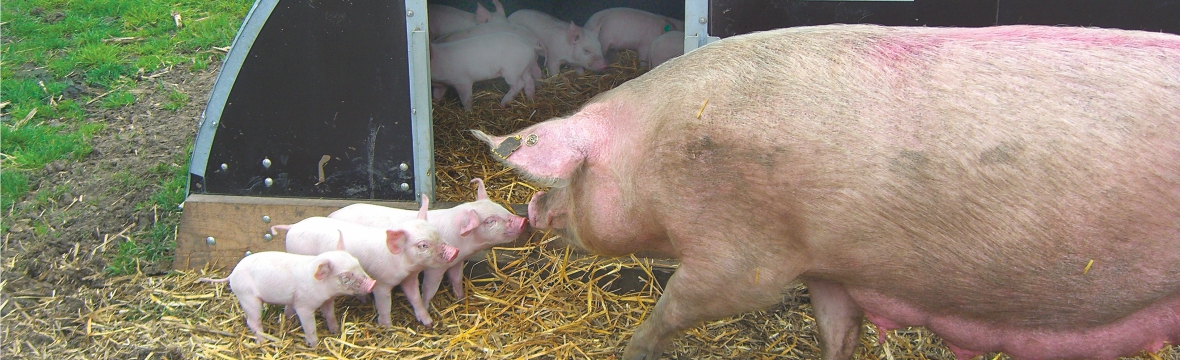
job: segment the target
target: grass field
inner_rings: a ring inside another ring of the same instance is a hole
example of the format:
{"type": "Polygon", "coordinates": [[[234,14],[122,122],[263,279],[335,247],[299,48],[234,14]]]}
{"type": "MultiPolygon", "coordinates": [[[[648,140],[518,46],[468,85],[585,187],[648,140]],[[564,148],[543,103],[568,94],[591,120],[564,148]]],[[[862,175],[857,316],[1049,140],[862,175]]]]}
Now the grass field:
{"type": "MultiPolygon", "coordinates": [[[[173,1],[151,0],[10,0],[4,2],[2,15],[2,62],[0,66],[0,122],[0,150],[3,154],[0,178],[0,205],[9,214],[21,199],[37,198],[29,180],[30,173],[48,166],[66,166],[91,154],[94,137],[106,124],[92,118],[94,110],[120,110],[141,101],[133,91],[146,81],[145,76],[169,67],[183,65],[190,71],[199,71],[221,61],[252,2],[248,0],[187,0],[173,1]]],[[[134,242],[121,244],[111,267],[112,272],[121,273],[135,258],[163,254],[161,247],[168,242],[176,223],[171,215],[183,199],[186,167],[188,151],[169,156],[171,162],[153,170],[155,183],[128,184],[159,187],[158,194],[139,206],[157,206],[170,221],[157,222],[149,231],[151,248],[143,248],[134,242]]],[[[189,95],[174,90],[160,109],[175,111],[192,100],[189,95]]],[[[2,231],[7,232],[11,222],[4,222],[2,231]]]]}

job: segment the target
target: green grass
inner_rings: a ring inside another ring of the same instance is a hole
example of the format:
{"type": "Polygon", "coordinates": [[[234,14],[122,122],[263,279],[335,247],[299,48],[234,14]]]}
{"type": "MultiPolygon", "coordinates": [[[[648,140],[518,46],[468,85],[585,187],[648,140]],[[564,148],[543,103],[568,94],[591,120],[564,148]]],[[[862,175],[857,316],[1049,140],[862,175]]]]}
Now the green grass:
{"type": "Polygon", "coordinates": [[[169,102],[163,105],[162,107],[167,110],[174,112],[181,108],[189,102],[189,96],[185,93],[174,90],[169,93],[169,102]]]}
{"type": "MultiPolygon", "coordinates": [[[[6,0],[0,13],[3,62],[0,66],[0,103],[4,104],[0,114],[0,203],[6,212],[30,192],[29,177],[52,161],[76,161],[90,154],[93,137],[103,129],[102,124],[88,120],[84,106],[103,93],[108,93],[92,105],[116,110],[141,100],[128,91],[138,86],[137,74],[148,74],[173,65],[190,64],[193,71],[204,70],[224,56],[212,48],[228,46],[254,0],[6,0]],[[182,26],[177,26],[172,14],[179,14],[182,26]]],[[[183,200],[183,188],[188,176],[183,166],[170,164],[155,170],[156,179],[121,179],[124,186],[141,187],[159,184],[160,192],[151,198],[152,205],[168,212],[142,237],[151,241],[120,243],[115,259],[131,263],[169,254],[173,245],[167,241],[175,229],[176,205],[183,200]]],[[[188,97],[176,91],[163,106],[174,112],[189,103],[188,97]]],[[[188,154],[186,150],[175,164],[184,164],[188,154]]],[[[115,267],[127,271],[127,263],[115,267]]]]}
{"type": "MultiPolygon", "coordinates": [[[[21,171],[9,169],[2,169],[0,172],[0,186],[4,192],[0,192],[0,212],[7,214],[8,210],[13,204],[16,201],[30,190],[27,175],[21,171]]],[[[3,232],[7,233],[7,226],[10,221],[5,221],[4,224],[3,232]]]]}
{"type": "Polygon", "coordinates": [[[4,163],[6,169],[16,168],[25,170],[39,168],[46,164],[59,159],[76,160],[83,158],[90,153],[92,149],[87,140],[102,128],[102,124],[83,124],[79,129],[72,131],[66,130],[59,126],[42,125],[38,126],[24,126],[18,127],[0,126],[0,136],[3,140],[0,144],[0,151],[12,158],[4,163]]]}
{"type": "Polygon", "coordinates": [[[112,93],[102,100],[101,105],[102,107],[110,109],[118,108],[133,104],[136,100],[134,95],[126,91],[117,91],[112,93]]]}
{"type": "Polygon", "coordinates": [[[161,188],[146,201],[136,205],[138,210],[144,211],[151,210],[156,214],[156,220],[145,234],[139,234],[140,241],[125,241],[119,244],[106,269],[110,275],[133,274],[144,261],[154,262],[171,260],[172,251],[175,247],[175,231],[179,224],[180,212],[179,206],[185,199],[185,189],[188,177],[187,167],[183,165],[192,149],[191,143],[172,163],[161,163],[152,169],[152,176],[161,182],[161,188]]]}

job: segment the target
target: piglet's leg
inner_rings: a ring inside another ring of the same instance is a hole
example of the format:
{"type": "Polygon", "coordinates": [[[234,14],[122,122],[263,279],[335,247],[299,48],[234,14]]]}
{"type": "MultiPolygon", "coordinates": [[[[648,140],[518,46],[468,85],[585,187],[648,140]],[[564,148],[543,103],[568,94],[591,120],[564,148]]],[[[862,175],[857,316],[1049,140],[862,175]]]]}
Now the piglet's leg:
{"type": "Polygon", "coordinates": [[[259,344],[264,343],[266,340],[263,335],[264,334],[261,322],[262,308],[263,305],[261,299],[254,297],[239,297],[239,302],[243,310],[248,328],[254,332],[254,333],[259,344]]]}
{"type": "Polygon", "coordinates": [[[321,305],[319,309],[321,313],[325,320],[326,325],[330,333],[335,334],[339,333],[339,325],[336,319],[334,311],[334,299],[330,298],[321,305]]]}
{"type": "Polygon", "coordinates": [[[391,298],[392,286],[389,286],[382,283],[378,283],[374,287],[372,292],[374,297],[374,301],[378,316],[378,324],[385,327],[391,327],[391,298]]]}
{"type": "Polygon", "coordinates": [[[457,262],[459,263],[446,270],[448,280],[451,285],[456,298],[462,300],[465,296],[463,278],[463,261],[457,262]]]}
{"type": "Polygon", "coordinates": [[[510,88],[505,94],[500,103],[501,107],[505,107],[524,89],[525,85],[524,80],[520,77],[505,76],[504,79],[510,84],[510,88]]]}
{"type": "Polygon", "coordinates": [[[305,339],[308,346],[314,348],[318,341],[316,333],[315,308],[313,307],[296,306],[295,310],[300,320],[302,329],[305,333],[305,339]]]}
{"type": "Polygon", "coordinates": [[[860,307],[855,303],[841,284],[819,280],[809,280],[803,282],[808,288],[819,332],[819,338],[821,345],[821,358],[825,360],[840,360],[851,359],[860,338],[862,321],[864,314],[860,307]]]}
{"type": "Polygon", "coordinates": [[[417,272],[406,277],[401,284],[401,288],[410,302],[415,314],[415,316],[421,323],[427,327],[431,327],[433,324],[428,312],[428,309],[423,305],[423,301],[421,296],[419,282],[417,272]]]}
{"type": "Polygon", "coordinates": [[[438,291],[443,277],[446,272],[444,269],[428,269],[423,271],[423,277],[421,285],[422,296],[423,302],[423,306],[428,310],[431,304],[431,301],[438,291]]]}
{"type": "Polygon", "coordinates": [[[637,329],[625,349],[622,360],[654,360],[659,358],[664,348],[673,336],[685,329],[706,321],[719,319],[749,311],[763,309],[782,301],[782,291],[799,273],[773,273],[767,268],[758,269],[752,264],[714,264],[709,260],[689,262],[687,257],[670,279],[664,292],[649,316],[637,329]]]}

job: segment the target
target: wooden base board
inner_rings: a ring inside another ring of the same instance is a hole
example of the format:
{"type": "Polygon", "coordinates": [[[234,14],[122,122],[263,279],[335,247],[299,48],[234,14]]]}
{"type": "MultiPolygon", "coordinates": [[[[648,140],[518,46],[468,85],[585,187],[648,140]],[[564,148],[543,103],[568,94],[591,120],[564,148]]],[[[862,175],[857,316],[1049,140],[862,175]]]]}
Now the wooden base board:
{"type": "MultiPolygon", "coordinates": [[[[247,252],[284,251],[283,234],[275,235],[270,241],[263,238],[273,225],[292,224],[308,217],[325,216],[345,206],[357,203],[366,203],[404,209],[418,209],[418,204],[411,202],[282,198],[195,194],[186,199],[177,238],[177,246],[173,263],[173,269],[189,269],[202,268],[209,264],[213,268],[232,269],[247,252]],[[268,216],[269,222],[263,220],[268,216]]],[[[450,208],[460,203],[434,203],[432,208],[450,208]]],[[[524,205],[512,205],[514,211],[521,215],[527,211],[524,205]]]]}

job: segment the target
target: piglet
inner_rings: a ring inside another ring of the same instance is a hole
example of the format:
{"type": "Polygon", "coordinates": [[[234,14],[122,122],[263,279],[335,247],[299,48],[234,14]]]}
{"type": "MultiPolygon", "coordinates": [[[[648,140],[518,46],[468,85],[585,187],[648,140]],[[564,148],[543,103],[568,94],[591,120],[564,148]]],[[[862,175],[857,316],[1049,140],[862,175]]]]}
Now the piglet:
{"type": "Polygon", "coordinates": [[[591,16],[586,23],[584,29],[590,32],[596,33],[601,46],[601,53],[605,54],[612,49],[629,49],[638,51],[639,61],[651,63],[650,54],[650,47],[655,39],[668,32],[684,30],[684,21],[635,9],[619,7],[602,10],[591,16]]]}
{"type": "Polygon", "coordinates": [[[378,324],[385,326],[391,326],[391,293],[394,285],[400,285],[412,305],[417,319],[426,326],[434,325],[420,299],[418,273],[427,268],[448,268],[459,253],[457,249],[442,242],[436,229],[426,221],[427,198],[423,197],[422,207],[416,218],[385,228],[377,228],[324,217],[311,217],[292,225],[281,225],[272,227],[272,231],[287,230],[285,242],[287,252],[302,254],[316,254],[335,249],[337,242],[342,242],[344,250],[356,256],[360,264],[376,281],[373,293],[378,314],[378,324]]]}
{"type": "Polygon", "coordinates": [[[453,7],[444,5],[429,4],[427,8],[428,15],[429,37],[433,40],[450,33],[470,28],[482,23],[507,23],[506,15],[501,4],[498,0],[493,0],[496,10],[490,13],[487,8],[478,3],[475,14],[453,7]]]}
{"type": "Polygon", "coordinates": [[[595,71],[606,70],[607,64],[602,55],[601,47],[596,33],[585,31],[573,23],[566,23],[540,11],[526,10],[518,10],[508,17],[508,22],[527,28],[540,38],[545,48],[546,63],[549,76],[557,75],[561,64],[566,63],[573,65],[578,74],[582,74],[582,68],[588,68],[595,71]]]}
{"type": "MultiPolygon", "coordinates": [[[[438,291],[444,272],[450,282],[457,299],[464,298],[462,271],[465,260],[480,251],[515,240],[522,234],[527,220],[523,217],[514,215],[503,207],[490,200],[482,180],[477,177],[471,181],[478,184],[476,201],[462,204],[449,209],[430,210],[429,215],[430,223],[437,228],[442,239],[449,244],[459,249],[458,260],[449,269],[433,268],[423,271],[422,296],[425,306],[429,306],[431,300],[438,291]]],[[[366,204],[354,204],[333,212],[329,217],[377,227],[386,227],[401,223],[414,217],[413,211],[366,204]]]]}
{"type": "Polygon", "coordinates": [[[540,49],[519,36],[506,32],[498,32],[481,35],[457,41],[432,44],[430,48],[431,70],[431,82],[454,86],[466,111],[472,111],[472,87],[475,82],[502,77],[511,86],[501,101],[501,106],[506,106],[523,90],[527,98],[532,100],[535,90],[534,74],[540,72],[536,62],[536,54],[540,49]]]}
{"type": "Polygon", "coordinates": [[[282,304],[292,307],[298,315],[305,334],[307,346],[315,347],[318,341],[314,313],[316,307],[320,309],[331,333],[339,332],[333,309],[333,298],[343,295],[357,295],[371,292],[376,282],[364,271],[356,258],[345,251],[326,251],[316,256],[300,255],[274,251],[252,254],[242,259],[226,279],[199,278],[200,282],[228,283],[238,299],[246,318],[248,327],[253,331],[259,343],[265,342],[261,321],[263,303],[282,304]]]}
{"type": "MultiPolygon", "coordinates": [[[[491,22],[478,25],[474,27],[449,34],[438,39],[436,43],[451,42],[466,39],[487,34],[508,32],[518,36],[534,49],[534,62],[537,56],[544,56],[544,45],[538,37],[531,31],[521,26],[505,22],[491,22]]],[[[529,66],[530,75],[535,79],[540,79],[542,75],[539,67],[535,66],[529,66]]],[[[436,96],[434,100],[439,100],[441,96],[436,96]]],[[[528,92],[525,96],[531,96],[528,92]]]]}
{"type": "Polygon", "coordinates": [[[650,47],[649,58],[650,67],[653,68],[673,58],[683,55],[684,51],[684,31],[669,31],[658,37],[653,41],[650,47]]]}

